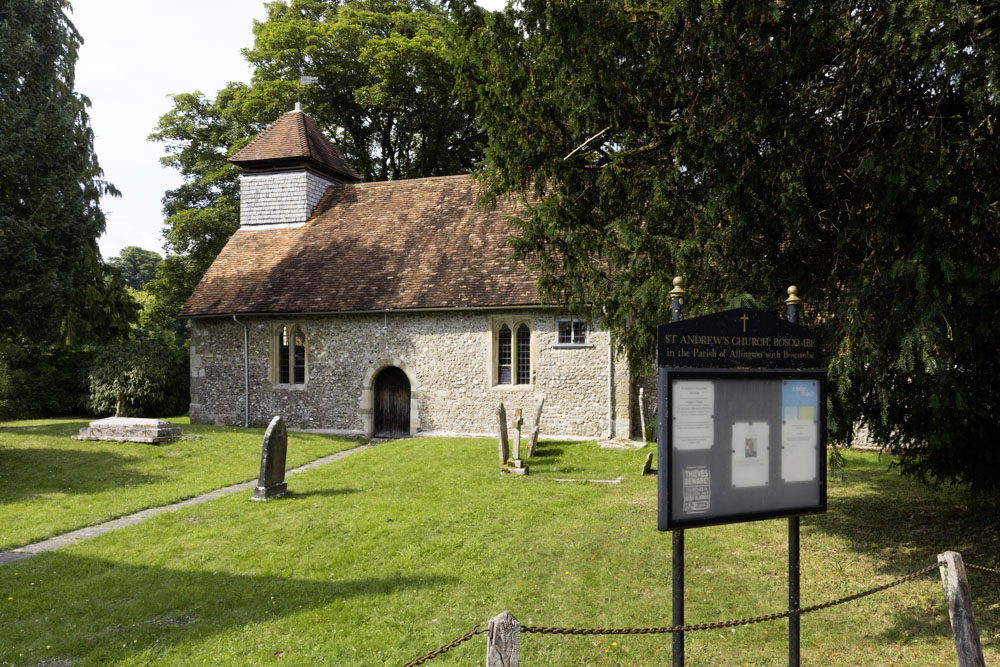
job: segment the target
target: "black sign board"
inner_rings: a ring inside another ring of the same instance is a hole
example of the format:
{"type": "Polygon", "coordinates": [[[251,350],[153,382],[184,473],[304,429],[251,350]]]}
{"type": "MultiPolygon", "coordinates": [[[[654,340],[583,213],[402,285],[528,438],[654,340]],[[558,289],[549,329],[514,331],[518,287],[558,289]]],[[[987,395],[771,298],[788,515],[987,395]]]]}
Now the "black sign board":
{"type": "Polygon", "coordinates": [[[657,358],[659,367],[716,368],[775,368],[800,369],[820,367],[820,350],[817,335],[811,330],[763,312],[745,308],[740,308],[658,326],[657,358]]]}
{"type": "Polygon", "coordinates": [[[825,372],[819,370],[819,349],[816,335],[810,330],[756,310],[738,309],[659,326],[658,331],[659,397],[659,530],[668,530],[822,512],[826,509],[825,372]]]}

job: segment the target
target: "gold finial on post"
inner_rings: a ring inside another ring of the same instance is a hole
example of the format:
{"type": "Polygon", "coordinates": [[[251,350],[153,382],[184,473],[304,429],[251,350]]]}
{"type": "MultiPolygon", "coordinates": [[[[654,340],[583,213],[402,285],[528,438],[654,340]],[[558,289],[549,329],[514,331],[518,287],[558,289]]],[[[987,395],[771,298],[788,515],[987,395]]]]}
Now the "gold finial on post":
{"type": "Polygon", "coordinates": [[[798,325],[799,315],[803,301],[798,295],[798,288],[793,285],[788,287],[787,292],[789,296],[785,301],[786,307],[786,316],[787,320],[798,325]]]}
{"type": "Polygon", "coordinates": [[[683,287],[683,277],[677,275],[673,280],[673,287],[670,292],[671,302],[671,321],[676,322],[682,320],[684,316],[683,310],[684,304],[684,299],[686,292],[683,287]]]}
{"type": "Polygon", "coordinates": [[[677,276],[673,278],[673,287],[670,292],[670,296],[673,298],[676,297],[682,297],[686,296],[686,292],[683,287],[683,276],[677,276]]]}

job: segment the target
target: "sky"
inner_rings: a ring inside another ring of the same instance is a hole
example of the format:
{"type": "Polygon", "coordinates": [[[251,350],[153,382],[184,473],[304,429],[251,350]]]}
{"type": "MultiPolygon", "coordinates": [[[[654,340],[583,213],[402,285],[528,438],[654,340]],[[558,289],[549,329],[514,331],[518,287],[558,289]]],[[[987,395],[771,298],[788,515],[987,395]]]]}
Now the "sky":
{"type": "MultiPolygon", "coordinates": [[[[164,145],[146,140],[160,117],[172,108],[171,94],[200,91],[210,98],[230,81],[249,82],[253,72],[240,53],[240,49],[253,45],[253,21],[267,18],[264,0],[172,0],[168,3],[149,0],[73,0],[70,18],[84,39],[76,66],[76,91],[91,100],[90,116],[96,154],[107,179],[123,193],[120,198],[104,197],[101,204],[107,218],[106,233],[98,240],[103,258],[116,257],[124,247],[137,246],[163,254],[163,231],[162,196],[182,182],[177,170],[160,165],[164,145]]],[[[504,4],[502,0],[479,0],[482,5],[495,10],[504,4]]]]}

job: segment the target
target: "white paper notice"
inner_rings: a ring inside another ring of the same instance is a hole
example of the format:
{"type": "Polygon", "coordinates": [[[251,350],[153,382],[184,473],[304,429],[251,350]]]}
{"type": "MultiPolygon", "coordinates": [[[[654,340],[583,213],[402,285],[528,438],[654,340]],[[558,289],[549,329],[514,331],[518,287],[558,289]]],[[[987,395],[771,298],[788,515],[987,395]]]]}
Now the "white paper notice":
{"type": "Polygon", "coordinates": [[[790,482],[811,481],[816,479],[817,472],[818,424],[811,420],[787,420],[783,422],[781,439],[782,449],[782,464],[781,472],[783,481],[790,482]]]}
{"type": "Polygon", "coordinates": [[[674,383],[671,409],[672,421],[672,441],[674,450],[693,450],[710,449],[714,444],[714,411],[715,407],[714,382],[705,380],[679,380],[674,383]]]}
{"type": "Polygon", "coordinates": [[[732,483],[734,487],[753,487],[764,486],[768,484],[769,474],[768,452],[769,448],[769,423],[762,422],[737,422],[733,423],[732,440],[732,483]]]}

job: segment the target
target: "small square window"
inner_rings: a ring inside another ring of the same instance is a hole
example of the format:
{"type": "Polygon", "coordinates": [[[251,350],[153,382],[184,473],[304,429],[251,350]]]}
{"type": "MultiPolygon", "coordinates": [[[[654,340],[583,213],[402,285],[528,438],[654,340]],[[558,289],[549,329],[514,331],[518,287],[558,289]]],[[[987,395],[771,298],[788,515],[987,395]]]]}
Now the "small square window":
{"type": "Polygon", "coordinates": [[[588,342],[588,327],[586,323],[573,319],[561,319],[557,321],[557,345],[586,345],[588,342]]]}

